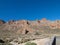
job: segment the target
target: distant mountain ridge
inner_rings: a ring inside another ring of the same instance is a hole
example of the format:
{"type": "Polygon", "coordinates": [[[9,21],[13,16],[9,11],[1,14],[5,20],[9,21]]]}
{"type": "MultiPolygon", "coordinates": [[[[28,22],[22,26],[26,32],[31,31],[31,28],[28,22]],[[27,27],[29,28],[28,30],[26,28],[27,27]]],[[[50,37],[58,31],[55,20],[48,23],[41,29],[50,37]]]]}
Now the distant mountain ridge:
{"type": "Polygon", "coordinates": [[[26,20],[19,20],[17,21],[11,20],[7,22],[5,22],[2,20],[0,20],[1,27],[0,25],[0,30],[8,30],[16,32],[18,34],[22,34],[35,33],[37,30],[39,33],[39,30],[42,30],[41,32],[45,32],[43,30],[47,29],[45,30],[49,30],[50,28],[50,31],[56,29],[60,29],[60,20],[52,21],[48,20],[44,18],[41,20],[36,20],[32,21],[26,20]],[[2,23],[1,24],[1,22],[2,22],[2,23]],[[44,28],[45,28],[45,29],[44,29],[44,28]]]}

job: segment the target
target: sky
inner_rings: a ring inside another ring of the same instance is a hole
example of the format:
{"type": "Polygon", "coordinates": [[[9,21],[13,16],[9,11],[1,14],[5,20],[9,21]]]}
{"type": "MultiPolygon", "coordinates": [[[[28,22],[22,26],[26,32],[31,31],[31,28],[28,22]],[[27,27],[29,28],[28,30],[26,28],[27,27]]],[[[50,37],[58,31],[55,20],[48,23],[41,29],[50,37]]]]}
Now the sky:
{"type": "Polygon", "coordinates": [[[0,0],[0,19],[2,19],[6,21],[11,20],[19,20],[23,19],[28,20],[34,20],[38,19],[39,20],[43,18],[46,18],[50,20],[56,20],[56,19],[60,20],[60,0],[0,0]]]}

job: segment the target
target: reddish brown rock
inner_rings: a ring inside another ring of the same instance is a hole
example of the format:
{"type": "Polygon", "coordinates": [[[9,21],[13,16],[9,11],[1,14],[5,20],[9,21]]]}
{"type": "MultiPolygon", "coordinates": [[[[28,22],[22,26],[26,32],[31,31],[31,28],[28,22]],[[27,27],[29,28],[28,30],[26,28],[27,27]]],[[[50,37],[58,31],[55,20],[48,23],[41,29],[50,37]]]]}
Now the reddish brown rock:
{"type": "Polygon", "coordinates": [[[36,21],[39,23],[40,23],[40,20],[36,21]]]}
{"type": "MultiPolygon", "coordinates": [[[[46,28],[45,27],[45,26],[51,28],[49,29],[54,29],[59,28],[60,30],[60,21],[53,21],[47,20],[44,18],[41,20],[39,20],[35,21],[37,20],[33,21],[21,20],[16,21],[12,20],[8,22],[5,26],[6,27],[1,27],[5,29],[3,30],[11,30],[16,31],[17,34],[23,34],[34,33],[34,31],[39,30],[41,29],[39,28],[42,28],[48,29],[46,28]],[[10,25],[9,26],[9,24],[10,24],[10,25]]],[[[4,24],[5,22],[4,21],[0,21],[0,24],[4,24]]],[[[40,30],[44,30],[42,29],[40,30]]],[[[42,32],[43,32],[44,31],[42,31],[42,32]]]]}
{"type": "Polygon", "coordinates": [[[45,22],[48,20],[45,18],[44,18],[40,21],[45,22]]]}
{"type": "Polygon", "coordinates": [[[5,21],[1,20],[0,21],[0,25],[5,23],[5,21]]]}

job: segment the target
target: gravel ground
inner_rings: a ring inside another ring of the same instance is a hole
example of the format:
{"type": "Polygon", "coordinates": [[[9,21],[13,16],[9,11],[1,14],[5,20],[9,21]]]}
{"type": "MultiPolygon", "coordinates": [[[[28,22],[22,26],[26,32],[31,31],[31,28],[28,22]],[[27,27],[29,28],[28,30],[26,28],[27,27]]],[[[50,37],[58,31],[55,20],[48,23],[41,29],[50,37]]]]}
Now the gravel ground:
{"type": "MultiPolygon", "coordinates": [[[[50,37],[42,39],[37,39],[32,41],[28,41],[31,42],[33,42],[37,44],[38,45],[52,45],[52,40],[53,42],[54,37],[48,38],[50,37]]],[[[12,42],[10,42],[14,45],[24,45],[28,42],[25,43],[20,44],[12,42]]]]}

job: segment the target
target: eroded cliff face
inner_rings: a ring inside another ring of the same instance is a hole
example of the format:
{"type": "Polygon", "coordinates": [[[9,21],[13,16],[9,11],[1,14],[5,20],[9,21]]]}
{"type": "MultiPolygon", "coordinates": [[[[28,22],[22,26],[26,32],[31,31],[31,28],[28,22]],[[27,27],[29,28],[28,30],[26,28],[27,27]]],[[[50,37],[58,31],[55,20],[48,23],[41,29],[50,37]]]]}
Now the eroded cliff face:
{"type": "Polygon", "coordinates": [[[51,30],[49,31],[56,29],[60,29],[60,20],[52,21],[48,20],[44,18],[40,20],[28,21],[30,20],[23,20],[13,21],[15,20],[8,21],[6,24],[5,22],[0,20],[0,24],[3,24],[0,29],[1,30],[7,30],[12,31],[18,34],[26,34],[33,33],[34,34],[36,32],[41,32],[39,33],[43,32],[44,33],[43,29],[44,30],[51,30]]]}

